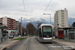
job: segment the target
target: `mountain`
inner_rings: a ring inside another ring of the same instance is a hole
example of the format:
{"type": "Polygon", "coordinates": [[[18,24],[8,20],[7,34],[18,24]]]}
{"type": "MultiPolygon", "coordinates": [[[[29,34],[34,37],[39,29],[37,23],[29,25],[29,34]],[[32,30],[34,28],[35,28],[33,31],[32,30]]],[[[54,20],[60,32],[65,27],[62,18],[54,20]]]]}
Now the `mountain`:
{"type": "MultiPolygon", "coordinates": [[[[49,24],[50,24],[50,20],[41,18],[37,19],[38,18],[29,18],[31,19],[24,18],[22,22],[22,24],[25,28],[27,24],[30,23],[31,23],[37,28],[38,23],[49,24]]],[[[54,24],[52,21],[51,24],[54,24]]]]}
{"type": "Polygon", "coordinates": [[[75,23],[75,19],[68,18],[68,25],[72,25],[73,23],[74,21],[75,23]]]}
{"type": "MultiPolygon", "coordinates": [[[[50,24],[50,19],[46,18],[45,19],[43,18],[37,18],[39,19],[35,18],[28,18],[30,19],[24,18],[22,22],[22,24],[25,28],[27,24],[30,23],[31,23],[37,28],[38,23],[49,24],[50,24]]],[[[70,18],[68,18],[68,25],[72,25],[74,21],[75,20],[73,20],[70,18]]],[[[53,20],[52,22],[51,20],[51,24],[54,24],[53,20]]],[[[20,21],[20,20],[19,19],[19,21],[20,21]]]]}

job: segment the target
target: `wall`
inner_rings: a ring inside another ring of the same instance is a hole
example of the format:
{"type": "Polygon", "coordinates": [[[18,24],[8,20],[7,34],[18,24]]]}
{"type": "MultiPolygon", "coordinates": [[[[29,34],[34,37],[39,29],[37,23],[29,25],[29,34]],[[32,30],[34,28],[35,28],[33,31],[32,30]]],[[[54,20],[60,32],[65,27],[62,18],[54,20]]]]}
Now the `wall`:
{"type": "Polygon", "coordinates": [[[3,22],[3,25],[7,26],[7,17],[3,17],[2,24],[3,22]]]}
{"type": "Polygon", "coordinates": [[[1,43],[2,33],[1,28],[0,30],[0,41],[1,43]]]}
{"type": "Polygon", "coordinates": [[[10,36],[11,31],[15,31],[13,32],[17,33],[17,30],[7,30],[8,32],[8,36],[10,36]]]}

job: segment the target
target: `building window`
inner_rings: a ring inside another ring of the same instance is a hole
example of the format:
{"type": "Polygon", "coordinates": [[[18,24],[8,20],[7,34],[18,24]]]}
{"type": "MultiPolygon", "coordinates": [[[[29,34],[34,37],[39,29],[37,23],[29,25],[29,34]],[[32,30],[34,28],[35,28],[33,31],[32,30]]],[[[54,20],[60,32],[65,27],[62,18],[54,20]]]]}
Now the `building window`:
{"type": "Polygon", "coordinates": [[[64,22],[61,23],[64,24],[64,22]]]}
{"type": "Polygon", "coordinates": [[[64,17],[63,13],[61,16],[62,17],[64,17]]]}
{"type": "Polygon", "coordinates": [[[64,12],[64,10],[61,10],[61,12],[64,12]]]}
{"type": "Polygon", "coordinates": [[[64,27],[64,25],[61,26],[64,27]]]}
{"type": "Polygon", "coordinates": [[[60,18],[63,19],[65,18],[60,18]]]}
{"type": "Polygon", "coordinates": [[[63,14],[65,13],[60,13],[63,14]]]}
{"type": "Polygon", "coordinates": [[[61,22],[64,22],[64,20],[61,20],[61,22]]]}

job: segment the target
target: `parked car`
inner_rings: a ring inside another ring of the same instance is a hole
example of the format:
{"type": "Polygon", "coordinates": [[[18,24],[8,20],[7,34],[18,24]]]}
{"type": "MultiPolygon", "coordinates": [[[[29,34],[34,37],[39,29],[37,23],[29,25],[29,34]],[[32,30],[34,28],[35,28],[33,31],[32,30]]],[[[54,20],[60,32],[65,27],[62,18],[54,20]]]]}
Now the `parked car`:
{"type": "Polygon", "coordinates": [[[10,37],[9,35],[9,39],[13,39],[14,37],[12,34],[10,37]]]}
{"type": "Polygon", "coordinates": [[[20,38],[21,36],[22,35],[17,36],[20,38]]]}

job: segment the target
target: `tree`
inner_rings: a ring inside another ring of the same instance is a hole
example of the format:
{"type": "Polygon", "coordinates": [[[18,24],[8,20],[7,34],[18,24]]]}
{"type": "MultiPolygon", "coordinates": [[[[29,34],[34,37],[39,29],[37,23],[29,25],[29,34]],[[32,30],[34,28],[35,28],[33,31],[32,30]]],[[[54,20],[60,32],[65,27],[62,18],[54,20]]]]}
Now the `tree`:
{"type": "Polygon", "coordinates": [[[38,23],[38,26],[36,27],[38,27],[43,23],[38,23]]]}
{"type": "Polygon", "coordinates": [[[75,27],[75,22],[71,25],[74,27],[75,27]]]}
{"type": "Polygon", "coordinates": [[[32,23],[28,23],[26,26],[27,31],[29,35],[34,35],[34,33],[36,29],[32,23]]]}
{"type": "Polygon", "coordinates": [[[25,30],[24,26],[23,28],[22,26],[22,34],[24,37],[25,30]]]}

